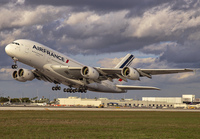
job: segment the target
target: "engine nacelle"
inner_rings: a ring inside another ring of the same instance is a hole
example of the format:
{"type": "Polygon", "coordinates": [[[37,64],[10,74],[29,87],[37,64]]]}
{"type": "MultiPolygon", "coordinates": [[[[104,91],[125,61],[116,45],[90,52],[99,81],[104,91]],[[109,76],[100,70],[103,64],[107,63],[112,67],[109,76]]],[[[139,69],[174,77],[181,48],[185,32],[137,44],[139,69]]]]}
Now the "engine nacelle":
{"type": "Polygon", "coordinates": [[[25,69],[19,69],[18,71],[14,71],[12,75],[12,77],[16,80],[21,82],[32,81],[35,77],[31,70],[25,69]]]}
{"type": "Polygon", "coordinates": [[[137,80],[141,79],[139,78],[140,76],[138,72],[139,71],[137,71],[134,69],[130,67],[124,67],[121,74],[125,77],[131,80],[137,80]]]}
{"type": "Polygon", "coordinates": [[[98,70],[97,72],[94,68],[85,66],[85,68],[84,66],[81,70],[81,75],[85,78],[91,79],[95,80],[99,78],[99,75],[98,70]]]}

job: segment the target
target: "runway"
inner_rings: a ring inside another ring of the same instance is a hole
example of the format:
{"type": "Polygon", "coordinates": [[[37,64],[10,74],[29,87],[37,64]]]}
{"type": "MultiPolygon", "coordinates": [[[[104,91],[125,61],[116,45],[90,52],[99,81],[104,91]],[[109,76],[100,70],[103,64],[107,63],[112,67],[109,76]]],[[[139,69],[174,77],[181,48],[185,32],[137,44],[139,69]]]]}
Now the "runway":
{"type": "Polygon", "coordinates": [[[200,112],[200,109],[155,109],[139,108],[77,108],[61,107],[34,107],[30,106],[32,107],[27,106],[17,107],[19,106],[15,107],[11,106],[12,107],[6,106],[8,107],[0,107],[0,111],[6,111],[4,110],[9,111],[9,110],[12,111],[25,111],[29,110],[34,111],[153,111],[166,112],[164,111],[169,112],[200,112]]]}

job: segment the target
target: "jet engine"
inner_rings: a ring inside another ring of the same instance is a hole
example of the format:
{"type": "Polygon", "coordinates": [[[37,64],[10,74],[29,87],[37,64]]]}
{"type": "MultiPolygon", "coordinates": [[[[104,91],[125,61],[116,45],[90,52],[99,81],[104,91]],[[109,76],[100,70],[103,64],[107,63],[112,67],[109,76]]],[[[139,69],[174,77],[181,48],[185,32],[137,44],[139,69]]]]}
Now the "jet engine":
{"type": "Polygon", "coordinates": [[[25,69],[18,69],[20,70],[15,70],[12,75],[12,77],[16,80],[21,82],[32,81],[35,77],[31,70],[25,69]]]}
{"type": "Polygon", "coordinates": [[[121,73],[123,76],[131,80],[139,80],[140,75],[139,75],[138,71],[137,71],[134,69],[130,67],[124,67],[121,73]]]}
{"type": "Polygon", "coordinates": [[[99,75],[98,70],[97,72],[94,68],[85,66],[85,68],[84,66],[81,70],[81,75],[85,78],[87,78],[95,80],[99,78],[99,75]]]}

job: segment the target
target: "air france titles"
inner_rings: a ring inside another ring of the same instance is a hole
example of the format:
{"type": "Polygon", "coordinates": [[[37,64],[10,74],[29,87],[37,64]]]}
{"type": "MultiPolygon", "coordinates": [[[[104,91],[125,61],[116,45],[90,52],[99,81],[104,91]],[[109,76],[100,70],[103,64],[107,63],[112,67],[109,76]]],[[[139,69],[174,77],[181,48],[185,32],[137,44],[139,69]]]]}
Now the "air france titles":
{"type": "Polygon", "coordinates": [[[58,55],[52,52],[50,52],[50,51],[38,46],[35,46],[34,44],[33,49],[35,49],[44,53],[48,54],[48,55],[58,59],[59,60],[64,61],[62,62],[66,62],[64,60],[64,57],[58,55]]]}

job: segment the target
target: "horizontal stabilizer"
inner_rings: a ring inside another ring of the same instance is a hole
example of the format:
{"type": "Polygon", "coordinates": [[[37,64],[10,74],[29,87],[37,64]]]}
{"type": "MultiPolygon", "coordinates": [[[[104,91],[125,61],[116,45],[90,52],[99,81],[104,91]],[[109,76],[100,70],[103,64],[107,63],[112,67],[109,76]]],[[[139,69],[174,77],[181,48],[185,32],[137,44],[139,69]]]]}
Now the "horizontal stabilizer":
{"type": "Polygon", "coordinates": [[[191,72],[195,71],[191,69],[137,69],[139,73],[143,74],[142,73],[153,75],[170,74],[177,73],[191,72]]]}
{"type": "Polygon", "coordinates": [[[135,86],[121,85],[117,85],[115,86],[123,90],[161,90],[159,88],[147,86],[135,86]]]}

